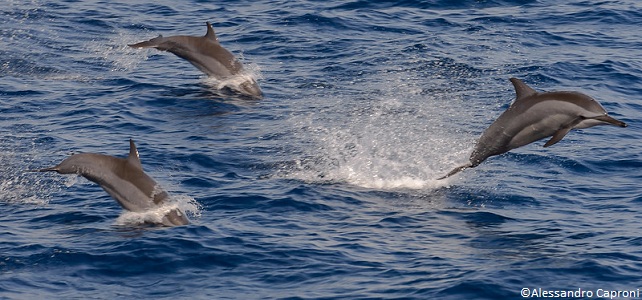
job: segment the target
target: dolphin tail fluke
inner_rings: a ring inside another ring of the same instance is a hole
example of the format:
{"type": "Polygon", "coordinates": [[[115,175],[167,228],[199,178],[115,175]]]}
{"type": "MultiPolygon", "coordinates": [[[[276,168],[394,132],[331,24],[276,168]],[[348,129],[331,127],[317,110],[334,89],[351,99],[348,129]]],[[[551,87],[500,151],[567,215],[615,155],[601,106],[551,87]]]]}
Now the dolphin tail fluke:
{"type": "Polygon", "coordinates": [[[451,171],[446,175],[437,179],[438,180],[442,180],[451,176],[465,169],[473,167],[473,163],[469,162],[465,164],[456,168],[451,171]]]}

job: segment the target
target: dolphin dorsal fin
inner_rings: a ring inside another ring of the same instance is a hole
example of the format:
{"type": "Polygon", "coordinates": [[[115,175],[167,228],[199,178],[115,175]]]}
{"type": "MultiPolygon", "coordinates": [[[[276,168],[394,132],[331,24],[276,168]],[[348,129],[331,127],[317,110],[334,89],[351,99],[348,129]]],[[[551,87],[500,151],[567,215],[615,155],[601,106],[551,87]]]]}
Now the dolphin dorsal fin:
{"type": "Polygon", "coordinates": [[[218,41],[218,39],[212,26],[210,22],[206,22],[207,27],[207,31],[205,36],[204,37],[208,39],[215,40],[213,41],[218,41]]]}
{"type": "Polygon", "coordinates": [[[142,166],[136,146],[133,140],[131,138],[130,140],[130,150],[129,155],[127,159],[127,162],[133,166],[134,166],[142,170],[142,166]]]}
{"type": "Polygon", "coordinates": [[[515,89],[516,95],[516,101],[521,99],[527,97],[537,94],[537,91],[536,91],[517,78],[510,78],[510,80],[513,85],[515,89]]]}

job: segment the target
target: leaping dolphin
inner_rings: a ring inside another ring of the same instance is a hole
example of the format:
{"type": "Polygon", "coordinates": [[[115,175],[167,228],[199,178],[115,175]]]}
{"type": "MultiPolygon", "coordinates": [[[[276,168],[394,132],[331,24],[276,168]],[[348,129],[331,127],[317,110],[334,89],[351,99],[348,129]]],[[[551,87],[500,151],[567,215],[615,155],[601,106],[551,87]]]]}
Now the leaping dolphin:
{"type": "Polygon", "coordinates": [[[176,36],[164,37],[161,35],[150,40],[127,45],[134,48],[155,48],[162,51],[168,51],[184,59],[209,76],[221,81],[225,81],[235,77],[247,79],[238,85],[234,84],[228,86],[232,89],[236,90],[242,94],[248,96],[255,98],[262,98],[262,92],[255,80],[248,75],[244,73],[243,65],[233,54],[221,46],[210,22],[206,22],[207,30],[206,35],[201,37],[191,36],[176,36]]]}
{"type": "MultiPolygon", "coordinates": [[[[66,159],[56,166],[37,170],[37,172],[45,172],[52,171],[61,174],[78,174],[98,184],[126,210],[134,212],[145,212],[162,206],[169,196],[166,192],[162,190],[154,180],[143,171],[138,152],[133,140],[130,139],[130,149],[129,156],[125,159],[101,154],[89,153],[82,153],[73,155],[66,159]]],[[[185,213],[176,207],[164,215],[160,224],[167,226],[185,225],[189,223],[185,213]]]]}
{"type": "Polygon", "coordinates": [[[582,93],[569,91],[544,92],[539,93],[518,79],[510,78],[516,92],[516,99],[505,112],[504,112],[487,128],[479,139],[470,157],[469,162],[454,169],[439,180],[449,177],[467,168],[475,167],[491,156],[502,154],[511,150],[531,143],[547,137],[552,136],[550,140],[543,145],[548,147],[558,142],[572,129],[581,129],[599,125],[613,125],[626,128],[627,124],[609,116],[606,111],[596,100],[582,93]]]}

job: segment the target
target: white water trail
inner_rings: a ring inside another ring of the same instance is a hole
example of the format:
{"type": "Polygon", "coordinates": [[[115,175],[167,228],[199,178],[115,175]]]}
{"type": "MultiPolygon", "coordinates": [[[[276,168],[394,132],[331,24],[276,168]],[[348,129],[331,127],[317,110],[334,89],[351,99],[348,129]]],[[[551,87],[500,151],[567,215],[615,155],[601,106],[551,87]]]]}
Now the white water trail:
{"type": "Polygon", "coordinates": [[[29,139],[13,136],[9,134],[0,139],[0,202],[16,204],[29,204],[41,206],[49,203],[51,195],[60,191],[60,179],[52,180],[42,173],[30,172],[34,167],[38,165],[40,161],[44,161],[43,156],[39,149],[39,146],[29,139]]]}
{"type": "Polygon", "coordinates": [[[142,62],[148,59],[149,55],[154,51],[159,52],[155,49],[135,49],[127,45],[141,41],[141,36],[153,36],[153,33],[145,31],[141,33],[122,30],[117,30],[103,38],[93,40],[85,45],[86,51],[94,57],[99,57],[102,64],[108,68],[110,72],[125,73],[135,69],[142,62]]]}
{"type": "Polygon", "coordinates": [[[448,90],[435,88],[431,90],[418,87],[422,82],[403,73],[389,74],[385,86],[370,87],[373,92],[359,98],[340,95],[330,98],[305,100],[315,103],[306,108],[301,108],[305,113],[295,114],[290,118],[296,141],[300,146],[301,156],[278,170],[277,176],[311,182],[343,182],[361,187],[384,190],[397,189],[431,189],[450,185],[450,179],[436,180],[465,161],[474,144],[475,135],[459,130],[460,126],[452,125],[453,120],[464,123],[473,116],[459,93],[448,90]]]}

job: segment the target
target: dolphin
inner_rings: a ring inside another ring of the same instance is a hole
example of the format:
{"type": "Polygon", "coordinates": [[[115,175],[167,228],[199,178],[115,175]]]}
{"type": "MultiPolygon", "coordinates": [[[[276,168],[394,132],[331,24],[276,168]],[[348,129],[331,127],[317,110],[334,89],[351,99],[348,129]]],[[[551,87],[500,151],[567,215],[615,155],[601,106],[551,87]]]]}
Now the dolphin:
{"type": "MultiPolygon", "coordinates": [[[[95,153],[83,153],[72,155],[56,166],[37,170],[34,172],[47,172],[52,171],[61,174],[78,174],[98,184],[126,210],[134,212],[145,212],[162,206],[169,197],[167,193],[161,189],[155,181],[143,171],[138,152],[133,140],[130,139],[130,150],[129,155],[126,159],[95,153]]],[[[185,225],[189,223],[185,213],[176,207],[164,215],[160,224],[167,226],[185,225]]]]}
{"type": "Polygon", "coordinates": [[[258,99],[262,98],[262,92],[257,83],[253,78],[244,73],[243,64],[230,52],[221,46],[210,22],[206,22],[207,30],[206,35],[201,37],[193,36],[174,36],[164,37],[161,35],[150,40],[127,45],[134,48],[155,48],[161,51],[168,51],[184,59],[209,76],[221,81],[225,81],[236,78],[247,79],[241,83],[229,87],[244,95],[258,99]]]}
{"type": "Polygon", "coordinates": [[[601,125],[613,125],[627,128],[627,124],[609,116],[604,108],[594,99],[582,93],[570,91],[537,92],[517,78],[510,78],[516,92],[516,100],[482,134],[470,155],[469,162],[456,168],[438,180],[447,178],[465,169],[475,167],[491,156],[502,154],[514,149],[548,137],[553,137],[545,143],[543,147],[548,147],[557,143],[572,129],[581,129],[601,125]]]}

